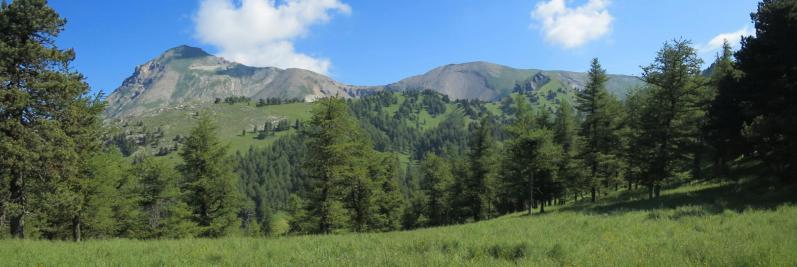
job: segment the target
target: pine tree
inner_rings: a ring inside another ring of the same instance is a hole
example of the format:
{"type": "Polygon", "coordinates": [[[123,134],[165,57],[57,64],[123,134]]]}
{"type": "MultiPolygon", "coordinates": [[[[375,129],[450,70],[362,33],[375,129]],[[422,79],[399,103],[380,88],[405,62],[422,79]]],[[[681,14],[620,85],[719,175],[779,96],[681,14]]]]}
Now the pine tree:
{"type": "Polygon", "coordinates": [[[131,173],[136,176],[139,190],[138,203],[142,210],[144,221],[143,238],[182,238],[194,236],[197,230],[196,223],[191,220],[191,212],[188,206],[184,201],[179,186],[179,175],[163,162],[147,156],[134,164],[131,173]]]}
{"type": "Polygon", "coordinates": [[[499,206],[502,213],[516,212],[524,209],[524,204],[529,199],[527,196],[529,192],[528,180],[529,176],[524,173],[523,164],[518,162],[515,157],[509,155],[512,140],[531,131],[537,126],[530,106],[525,95],[519,94],[514,96],[513,103],[513,118],[510,125],[506,126],[506,131],[509,135],[506,146],[506,151],[502,151],[503,157],[501,161],[501,178],[499,194],[502,200],[499,206]]]}
{"type": "Polygon", "coordinates": [[[341,205],[348,210],[349,217],[349,227],[352,231],[359,232],[368,231],[374,215],[373,210],[375,194],[375,185],[368,175],[368,169],[362,159],[357,159],[351,163],[341,173],[341,178],[339,188],[341,196],[341,205]]]}
{"type": "Polygon", "coordinates": [[[402,216],[402,228],[406,230],[420,228],[418,227],[423,227],[429,224],[426,215],[426,207],[427,201],[424,195],[417,191],[412,191],[409,195],[406,206],[404,209],[402,216]]]}
{"type": "Polygon", "coordinates": [[[333,97],[319,100],[312,112],[312,117],[304,132],[307,139],[308,152],[304,164],[305,171],[308,176],[308,187],[305,192],[306,210],[305,215],[310,218],[293,218],[297,220],[311,220],[317,222],[315,226],[306,230],[317,233],[330,233],[345,227],[352,221],[352,228],[356,230],[363,230],[367,224],[371,187],[370,182],[366,176],[367,172],[365,161],[369,151],[369,144],[358,127],[356,122],[351,116],[345,102],[341,99],[333,97]],[[344,200],[349,211],[350,219],[344,219],[344,200]]]}
{"type": "MultiPolygon", "coordinates": [[[[146,217],[140,206],[141,195],[141,191],[137,176],[132,173],[133,169],[125,159],[118,157],[118,160],[127,163],[120,168],[121,174],[115,176],[115,195],[112,203],[113,219],[116,223],[114,237],[129,238],[142,238],[146,237],[144,228],[146,217]]],[[[138,162],[141,158],[135,157],[132,162],[138,162]]],[[[112,152],[113,158],[117,158],[112,152]]]]}
{"type": "Polygon", "coordinates": [[[691,47],[689,41],[677,40],[665,43],[652,64],[643,68],[643,74],[642,79],[651,87],[650,96],[645,106],[646,123],[642,125],[642,134],[647,142],[641,143],[640,150],[651,152],[650,164],[644,173],[648,178],[648,184],[651,196],[658,196],[662,182],[673,175],[675,171],[679,171],[684,164],[682,155],[690,153],[686,148],[693,142],[691,139],[698,130],[700,126],[696,123],[694,110],[698,108],[698,100],[705,83],[701,75],[702,60],[697,56],[695,49],[691,47]]]}
{"type": "Polygon", "coordinates": [[[421,164],[422,172],[422,177],[420,185],[421,191],[424,195],[426,202],[423,209],[430,226],[434,226],[443,225],[449,223],[451,197],[451,187],[454,180],[450,165],[442,158],[434,154],[428,153],[421,164]]]}
{"type": "MultiPolygon", "coordinates": [[[[472,213],[468,204],[466,196],[468,189],[467,184],[471,176],[471,172],[467,155],[460,156],[449,159],[454,180],[450,190],[452,197],[449,204],[451,216],[449,216],[451,223],[464,223],[471,219],[472,219],[472,213]]],[[[428,224],[428,217],[424,216],[425,224],[428,224]]]]}
{"type": "Polygon", "coordinates": [[[714,163],[714,174],[719,177],[728,176],[729,162],[744,152],[745,141],[741,134],[745,116],[738,100],[741,94],[737,81],[742,74],[736,69],[730,44],[726,40],[723,44],[723,50],[709,69],[711,70],[711,86],[715,89],[716,95],[710,104],[707,115],[708,121],[703,129],[706,141],[713,151],[714,163]]]}
{"type": "Polygon", "coordinates": [[[398,185],[400,164],[397,155],[390,153],[386,153],[381,155],[376,155],[369,167],[369,176],[373,178],[374,191],[373,202],[371,214],[373,215],[369,224],[369,229],[376,231],[391,231],[400,229],[401,225],[401,221],[402,209],[405,205],[403,196],[398,185]]]}
{"type": "MultiPolygon", "coordinates": [[[[101,146],[101,120],[99,116],[104,106],[101,100],[97,97],[79,99],[63,107],[56,119],[60,127],[60,131],[67,136],[70,143],[61,146],[63,153],[72,155],[74,158],[66,157],[60,161],[63,167],[59,176],[36,188],[35,192],[42,197],[36,201],[40,215],[46,219],[48,224],[43,231],[50,238],[60,237],[61,227],[69,225],[72,239],[79,242],[82,238],[82,230],[86,220],[91,220],[86,214],[95,212],[93,208],[100,209],[108,208],[108,206],[97,207],[96,204],[103,205],[110,202],[112,186],[114,177],[96,176],[94,171],[103,172],[97,168],[105,168],[105,166],[92,165],[92,161],[98,156],[101,146]]],[[[102,213],[96,213],[99,217],[94,219],[103,220],[107,223],[107,218],[100,218],[102,213]]],[[[86,89],[88,87],[81,81],[75,81],[86,89]]]]}
{"type": "Polygon", "coordinates": [[[184,143],[183,149],[180,153],[183,163],[177,167],[183,177],[181,190],[185,193],[187,203],[190,208],[194,221],[200,228],[199,235],[205,237],[218,237],[223,236],[239,225],[236,215],[240,208],[241,200],[237,189],[238,181],[237,177],[226,162],[227,147],[222,145],[216,133],[216,128],[207,114],[203,113],[199,116],[197,127],[193,128],[184,143]]]}
{"type": "MultiPolygon", "coordinates": [[[[61,193],[70,196],[77,196],[76,201],[69,210],[73,213],[71,223],[73,241],[81,241],[81,228],[85,221],[93,223],[95,227],[109,229],[109,227],[101,227],[100,225],[113,225],[111,220],[107,217],[108,203],[112,203],[113,195],[113,182],[118,178],[100,171],[94,173],[90,171],[113,168],[113,158],[108,166],[97,165],[89,161],[103,156],[101,152],[102,146],[102,120],[100,116],[105,106],[98,95],[92,99],[85,98],[75,102],[69,108],[68,115],[64,117],[63,123],[66,127],[65,131],[73,140],[78,157],[77,162],[78,173],[70,177],[65,181],[63,186],[71,190],[61,193]],[[89,216],[85,213],[95,213],[89,216]]],[[[120,155],[116,155],[117,163],[120,155]]],[[[84,91],[89,87],[84,85],[84,91]]],[[[116,171],[112,169],[107,172],[116,171]]],[[[103,232],[107,234],[108,230],[103,232]]]]}
{"type": "MultiPolygon", "coordinates": [[[[87,156],[97,151],[94,142],[86,142],[88,136],[94,135],[97,129],[94,121],[102,108],[100,102],[86,96],[89,89],[82,76],[69,66],[75,55],[73,50],[62,50],[55,46],[55,39],[63,29],[65,22],[44,0],[19,0],[9,4],[4,1],[0,6],[0,57],[0,76],[2,80],[0,91],[0,154],[0,180],[8,182],[7,193],[8,201],[2,207],[9,218],[11,236],[24,239],[26,215],[51,210],[49,199],[67,199],[66,194],[87,196],[86,191],[77,192],[67,186],[85,183],[82,170],[86,165],[87,156]],[[60,164],[48,164],[56,161],[60,164]]],[[[86,203],[86,197],[63,204],[65,209],[58,226],[73,224],[80,226],[79,220],[75,223],[77,209],[86,203]]]]}
{"type": "Polygon", "coordinates": [[[574,155],[577,150],[577,144],[578,122],[575,116],[573,108],[567,100],[562,101],[556,114],[555,123],[554,122],[555,141],[562,146],[565,154],[574,155]]]}
{"type": "Polygon", "coordinates": [[[532,210],[536,203],[541,203],[540,209],[544,212],[544,200],[552,197],[552,185],[556,183],[557,165],[561,151],[561,147],[554,143],[554,131],[539,124],[544,122],[535,118],[524,96],[517,96],[515,100],[515,108],[514,121],[506,128],[511,137],[507,142],[502,161],[501,190],[502,206],[503,212],[516,212],[527,208],[529,214],[532,214],[532,210]]]}
{"type": "MultiPolygon", "coordinates": [[[[266,183],[278,180],[278,175],[274,173],[282,170],[276,170],[280,165],[272,165],[263,166],[267,171],[265,175],[255,170],[249,169],[243,170],[239,169],[235,170],[241,175],[240,187],[239,190],[245,194],[245,200],[239,213],[241,219],[244,232],[250,236],[270,235],[271,231],[271,226],[272,204],[276,207],[279,200],[270,197],[269,190],[275,193],[283,189],[284,185],[278,185],[274,183],[266,183]]],[[[241,161],[250,160],[239,157],[235,159],[246,168],[251,166],[241,161]]],[[[263,158],[259,158],[258,161],[265,161],[270,159],[263,158]]],[[[250,147],[250,154],[254,151],[250,147]]]]}
{"type": "Polygon", "coordinates": [[[542,128],[549,129],[553,129],[555,121],[552,121],[552,115],[550,111],[547,107],[541,106],[540,106],[536,116],[535,117],[537,121],[536,123],[537,127],[542,128]]]}
{"type": "Polygon", "coordinates": [[[646,107],[651,90],[647,87],[631,89],[624,101],[624,109],[627,115],[625,124],[628,126],[628,131],[624,132],[624,138],[627,142],[627,146],[623,155],[628,165],[626,172],[626,178],[629,182],[639,184],[645,182],[646,175],[645,170],[648,170],[652,160],[653,151],[655,148],[648,144],[650,141],[648,136],[644,135],[647,121],[651,119],[654,114],[645,114],[645,112],[656,112],[646,107]]]}
{"type": "MultiPolygon", "coordinates": [[[[779,177],[782,181],[794,183],[797,179],[797,152],[797,124],[794,119],[797,109],[794,104],[797,100],[797,91],[794,86],[797,82],[797,56],[794,52],[797,45],[797,40],[794,36],[797,29],[797,2],[785,0],[766,0],[759,3],[757,11],[751,16],[756,29],[756,35],[743,38],[742,46],[736,55],[738,69],[744,73],[739,80],[738,85],[740,92],[735,99],[743,113],[744,126],[743,135],[750,146],[745,153],[763,162],[766,170],[769,174],[779,177]]],[[[738,127],[734,121],[732,128],[738,127]]]]}
{"type": "Polygon", "coordinates": [[[295,194],[290,194],[288,206],[287,211],[290,215],[290,219],[288,221],[289,228],[289,232],[294,233],[308,233],[312,232],[318,226],[318,222],[317,218],[308,215],[307,210],[307,205],[303,199],[299,195],[295,194]]]}
{"type": "Polygon", "coordinates": [[[480,122],[476,124],[470,139],[468,158],[469,174],[463,185],[464,192],[462,198],[469,215],[474,221],[478,221],[486,217],[491,215],[492,196],[494,184],[495,169],[492,127],[489,118],[483,117],[480,122]]]}
{"type": "Polygon", "coordinates": [[[554,130],[554,142],[562,147],[561,161],[559,163],[559,177],[562,178],[562,183],[565,190],[574,195],[574,202],[582,188],[583,177],[587,175],[583,171],[582,163],[577,157],[580,152],[578,135],[578,122],[573,109],[569,102],[565,100],[560,104],[559,109],[556,115],[554,130]]]}
{"type": "Polygon", "coordinates": [[[271,121],[268,121],[264,123],[264,127],[262,133],[265,136],[269,136],[273,134],[272,132],[273,130],[273,126],[271,121]]]}
{"type": "Polygon", "coordinates": [[[108,238],[116,236],[120,225],[115,213],[118,205],[125,200],[117,198],[118,192],[116,186],[124,176],[128,165],[117,151],[108,151],[104,153],[94,153],[87,156],[81,167],[80,176],[50,185],[56,189],[48,194],[46,199],[41,200],[46,207],[39,211],[41,216],[46,218],[47,224],[38,227],[45,236],[51,239],[71,238],[76,241],[81,241],[84,237],[99,238],[108,238]]]}
{"type": "Polygon", "coordinates": [[[620,141],[618,129],[620,120],[619,102],[613,95],[609,94],[605,87],[608,80],[606,73],[597,58],[592,60],[591,67],[588,73],[588,80],[584,89],[577,94],[577,109],[584,114],[585,118],[581,125],[580,135],[584,142],[580,157],[589,168],[590,174],[587,180],[591,190],[591,201],[596,202],[597,188],[600,180],[599,176],[600,160],[606,156],[617,154],[620,141]]]}

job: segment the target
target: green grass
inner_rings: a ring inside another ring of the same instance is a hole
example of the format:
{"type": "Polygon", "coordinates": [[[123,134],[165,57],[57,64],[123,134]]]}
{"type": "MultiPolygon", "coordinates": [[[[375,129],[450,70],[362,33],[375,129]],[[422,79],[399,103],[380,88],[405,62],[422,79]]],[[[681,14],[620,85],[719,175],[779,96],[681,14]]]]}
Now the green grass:
{"type": "Polygon", "coordinates": [[[0,259],[8,266],[153,266],[169,265],[212,266],[511,266],[774,266],[795,266],[797,262],[797,213],[792,188],[775,190],[766,186],[755,186],[744,192],[736,184],[697,184],[665,191],[660,200],[640,200],[642,193],[622,192],[595,204],[582,203],[554,208],[552,212],[530,217],[523,214],[515,214],[477,223],[393,233],[282,237],[267,239],[239,238],[150,241],[119,240],[91,241],[79,243],[55,241],[27,241],[8,240],[0,242],[0,259]]]}
{"type": "Polygon", "coordinates": [[[453,103],[447,103],[446,106],[446,110],[443,114],[438,114],[434,117],[429,114],[427,110],[423,109],[419,114],[418,118],[421,123],[421,129],[425,131],[432,129],[436,127],[446,119],[447,117],[458,109],[457,105],[453,103]]]}
{"type": "Polygon", "coordinates": [[[533,93],[538,97],[538,101],[534,105],[538,107],[548,108],[550,110],[556,110],[559,105],[556,101],[557,100],[561,101],[565,100],[569,101],[571,105],[575,104],[575,92],[572,90],[564,90],[564,93],[560,92],[557,92],[558,89],[566,87],[558,80],[551,80],[551,82],[547,83],[533,93]],[[555,93],[556,95],[553,100],[549,100],[545,97],[550,93],[555,93]]]}
{"type": "Polygon", "coordinates": [[[502,112],[500,103],[496,102],[485,103],[485,108],[492,114],[496,116],[500,116],[504,113],[502,112]]]}
{"type": "MultiPolygon", "coordinates": [[[[257,134],[252,132],[254,125],[261,129],[266,121],[276,121],[280,119],[288,119],[292,125],[296,119],[304,120],[310,118],[311,103],[296,103],[256,107],[254,101],[250,104],[243,103],[235,104],[221,103],[217,104],[207,103],[196,103],[188,105],[183,109],[170,110],[150,115],[141,116],[128,121],[128,126],[121,128],[127,130],[138,130],[137,121],[143,121],[145,127],[152,131],[159,126],[164,132],[164,136],[161,140],[161,146],[168,146],[173,145],[172,139],[177,135],[187,136],[192,128],[196,125],[197,119],[196,112],[209,112],[218,126],[218,133],[222,141],[228,144],[231,152],[240,151],[245,151],[251,146],[262,147],[272,143],[280,136],[287,134],[289,132],[280,132],[273,136],[262,140],[256,138],[257,134]],[[241,136],[243,130],[247,131],[247,135],[241,136]]],[[[145,153],[152,154],[157,152],[157,148],[148,148],[139,149],[139,153],[145,153]]]]}
{"type": "Polygon", "coordinates": [[[406,96],[397,93],[393,95],[397,98],[397,100],[396,104],[390,105],[386,107],[384,107],[384,111],[388,113],[389,114],[395,114],[398,110],[402,103],[403,104],[405,100],[406,102],[406,96]]]}

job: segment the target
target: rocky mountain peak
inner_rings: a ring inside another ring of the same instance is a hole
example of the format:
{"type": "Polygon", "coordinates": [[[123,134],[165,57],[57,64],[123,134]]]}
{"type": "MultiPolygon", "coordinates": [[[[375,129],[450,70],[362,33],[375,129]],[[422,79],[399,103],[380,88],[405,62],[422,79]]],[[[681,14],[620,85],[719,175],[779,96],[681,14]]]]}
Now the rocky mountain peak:
{"type": "Polygon", "coordinates": [[[350,91],[359,88],[338,83],[327,77],[311,71],[296,69],[282,69],[270,67],[252,67],[233,62],[211,55],[200,48],[182,45],[168,50],[151,60],[135,68],[133,74],[122,83],[123,84],[107,97],[109,103],[105,116],[113,118],[141,115],[193,101],[209,102],[215,99],[233,96],[243,96],[255,99],[264,98],[290,98],[313,99],[326,95],[334,95],[351,96],[350,91]]]}

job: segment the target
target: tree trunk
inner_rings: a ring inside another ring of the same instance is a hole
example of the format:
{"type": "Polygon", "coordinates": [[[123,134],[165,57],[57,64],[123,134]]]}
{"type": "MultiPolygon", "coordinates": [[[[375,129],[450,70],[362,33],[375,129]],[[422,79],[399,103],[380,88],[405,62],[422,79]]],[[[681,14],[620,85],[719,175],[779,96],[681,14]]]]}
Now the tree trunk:
{"type": "Polygon", "coordinates": [[[534,176],[533,172],[531,172],[529,178],[529,197],[530,195],[529,202],[529,207],[528,214],[530,217],[533,213],[534,197],[533,198],[534,184],[534,176]]]}
{"type": "Polygon", "coordinates": [[[547,201],[543,200],[541,201],[540,210],[540,214],[544,213],[545,212],[544,208],[546,203],[545,202],[547,201]]]}
{"type": "Polygon", "coordinates": [[[700,152],[696,152],[694,153],[693,164],[693,169],[692,174],[694,179],[696,180],[700,180],[703,178],[702,175],[701,164],[702,166],[702,160],[700,152]]]}
{"type": "Polygon", "coordinates": [[[322,186],[321,198],[321,206],[319,212],[319,231],[323,234],[329,234],[329,209],[328,204],[329,206],[328,199],[328,186],[325,182],[322,186]]]}
{"type": "Polygon", "coordinates": [[[488,208],[486,216],[487,219],[490,219],[492,214],[493,214],[493,201],[494,200],[490,199],[488,201],[488,208]]]}
{"type": "Polygon", "coordinates": [[[658,199],[660,196],[661,186],[658,184],[656,184],[654,188],[655,196],[658,199]]]}
{"type": "Polygon", "coordinates": [[[81,241],[81,224],[82,224],[80,219],[77,215],[73,217],[72,224],[72,229],[73,239],[76,243],[81,241]]]}
{"type": "Polygon", "coordinates": [[[24,239],[24,224],[25,204],[25,200],[24,196],[22,180],[18,177],[14,177],[10,184],[10,192],[11,202],[12,202],[22,209],[15,212],[17,213],[11,214],[10,219],[10,232],[11,236],[15,238],[24,239]]]}
{"type": "Polygon", "coordinates": [[[593,184],[591,188],[591,202],[594,203],[596,202],[596,189],[595,182],[597,171],[597,163],[593,162],[591,168],[591,174],[592,184],[593,184]]]}
{"type": "Polygon", "coordinates": [[[22,214],[17,214],[19,215],[12,215],[10,219],[10,226],[11,236],[15,238],[24,239],[24,219],[22,214]]]}
{"type": "Polygon", "coordinates": [[[650,184],[648,188],[648,191],[649,199],[653,199],[654,195],[654,185],[652,184],[650,184]]]}
{"type": "Polygon", "coordinates": [[[720,173],[723,178],[727,178],[730,174],[730,169],[727,158],[721,158],[720,161],[720,173]]]}
{"type": "Polygon", "coordinates": [[[0,229],[3,229],[5,226],[6,219],[5,208],[5,204],[7,203],[1,202],[0,203],[0,229]]]}

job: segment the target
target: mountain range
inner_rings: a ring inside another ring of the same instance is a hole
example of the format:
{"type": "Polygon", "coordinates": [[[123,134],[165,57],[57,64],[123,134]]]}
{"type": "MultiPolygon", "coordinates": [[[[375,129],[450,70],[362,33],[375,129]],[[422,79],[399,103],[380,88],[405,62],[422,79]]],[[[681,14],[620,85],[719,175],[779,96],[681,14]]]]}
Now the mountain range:
{"type": "MultiPolygon", "coordinates": [[[[196,47],[180,46],[168,50],[159,56],[135,68],[134,73],[109,95],[105,116],[109,118],[120,118],[147,114],[179,107],[194,102],[207,102],[231,96],[244,96],[253,99],[273,98],[314,100],[318,98],[335,95],[350,98],[383,90],[403,91],[428,89],[448,95],[451,99],[477,99],[485,101],[496,101],[517,89],[532,90],[548,85],[555,85],[560,92],[577,90],[585,85],[587,77],[586,73],[529,69],[518,69],[487,62],[475,62],[459,64],[451,64],[435,68],[423,74],[406,78],[394,83],[378,86],[361,86],[344,84],[324,75],[307,70],[291,68],[285,69],[270,67],[251,67],[214,56],[196,47]]],[[[626,91],[642,84],[638,77],[623,75],[609,75],[607,89],[620,97],[624,97],[626,91]]]]}

